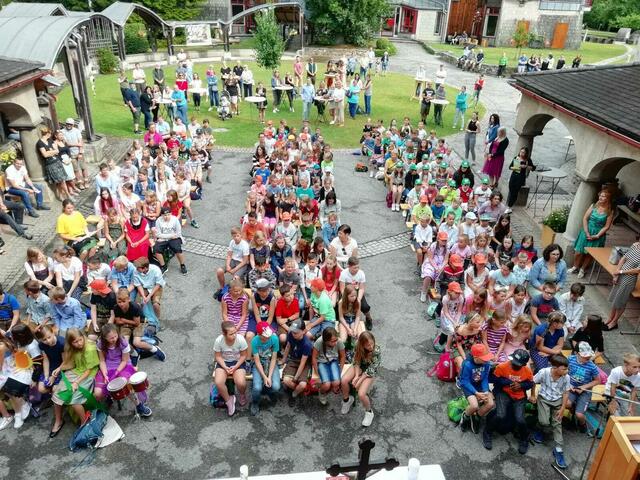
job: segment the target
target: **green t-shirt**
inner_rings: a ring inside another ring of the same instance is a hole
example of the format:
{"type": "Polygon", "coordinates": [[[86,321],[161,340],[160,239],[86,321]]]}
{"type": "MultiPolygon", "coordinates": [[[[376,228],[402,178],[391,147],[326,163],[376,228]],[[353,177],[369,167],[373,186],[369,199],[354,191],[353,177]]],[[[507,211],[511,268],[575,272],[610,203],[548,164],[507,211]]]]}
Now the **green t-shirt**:
{"type": "Polygon", "coordinates": [[[312,188],[307,188],[305,189],[301,187],[297,187],[296,190],[296,194],[297,198],[299,198],[303,195],[307,195],[310,199],[314,199],[314,193],[312,188]]]}
{"type": "Polygon", "coordinates": [[[314,224],[313,223],[307,226],[303,225],[299,226],[301,237],[309,243],[312,243],[314,238],[316,228],[314,224]]]}
{"type": "Polygon", "coordinates": [[[98,370],[99,360],[96,344],[93,342],[85,339],[86,345],[83,351],[73,354],[73,362],[75,366],[73,372],[81,376],[87,369],[91,371],[88,379],[96,376],[98,370]]]}
{"type": "Polygon", "coordinates": [[[423,206],[419,203],[413,207],[412,211],[412,215],[415,216],[416,220],[418,220],[423,217],[433,218],[432,210],[428,204],[423,206]]]}
{"type": "Polygon", "coordinates": [[[502,56],[499,61],[499,65],[504,66],[506,66],[508,60],[506,56],[502,56]]]}
{"type": "Polygon", "coordinates": [[[324,316],[325,321],[336,321],[335,311],[332,305],[331,299],[324,290],[318,297],[312,292],[310,299],[312,305],[314,309],[320,316],[324,316]]]}

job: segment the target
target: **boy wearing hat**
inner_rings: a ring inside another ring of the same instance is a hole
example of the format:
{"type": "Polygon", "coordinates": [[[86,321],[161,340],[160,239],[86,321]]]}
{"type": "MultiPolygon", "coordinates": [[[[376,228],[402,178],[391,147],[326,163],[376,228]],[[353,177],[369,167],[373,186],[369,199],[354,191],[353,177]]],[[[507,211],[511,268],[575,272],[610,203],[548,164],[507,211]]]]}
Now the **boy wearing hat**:
{"type": "Polygon", "coordinates": [[[327,293],[326,288],[326,284],[322,278],[316,278],[310,282],[311,291],[310,300],[312,308],[311,317],[311,321],[307,328],[307,336],[312,340],[321,335],[323,330],[329,327],[335,327],[336,316],[331,299],[327,293]]]}
{"type": "Polygon", "coordinates": [[[514,417],[513,422],[519,438],[519,453],[523,455],[528,451],[529,435],[524,413],[527,400],[526,391],[534,387],[532,370],[527,365],[530,357],[528,352],[523,349],[518,349],[510,356],[508,361],[499,364],[490,377],[494,387],[496,410],[495,416],[487,423],[483,432],[483,445],[488,450],[492,450],[492,432],[505,423],[510,407],[514,417]]]}
{"type": "Polygon", "coordinates": [[[488,177],[483,177],[479,186],[475,188],[474,193],[475,200],[477,205],[482,205],[489,200],[491,193],[491,189],[489,185],[490,181],[488,177]]]}
{"type": "Polygon", "coordinates": [[[90,305],[90,309],[92,333],[99,334],[102,328],[105,324],[114,322],[114,309],[116,305],[116,298],[115,294],[108,285],[107,281],[103,279],[97,279],[92,281],[89,285],[91,289],[90,305]]]}
{"type": "Polygon", "coordinates": [[[277,401],[277,395],[280,389],[280,376],[277,364],[277,356],[280,347],[277,335],[273,331],[268,322],[259,322],[256,327],[257,336],[252,339],[251,344],[253,354],[252,381],[252,402],[250,408],[251,414],[255,416],[259,413],[259,405],[262,392],[265,391],[273,404],[277,401]]]}
{"type": "Polygon", "coordinates": [[[422,193],[427,196],[429,204],[433,206],[435,199],[438,195],[438,191],[435,179],[430,177],[427,181],[426,179],[427,184],[422,193]]]}
{"type": "Polygon", "coordinates": [[[444,197],[444,202],[447,206],[451,205],[452,201],[459,198],[458,193],[456,181],[451,179],[440,189],[439,194],[444,197]]]}
{"type": "Polygon", "coordinates": [[[544,434],[542,429],[551,426],[555,445],[553,452],[555,464],[562,469],[567,467],[563,453],[562,421],[568,402],[568,395],[571,388],[568,372],[568,360],[562,355],[553,355],[549,360],[551,366],[539,370],[534,377],[534,382],[540,385],[540,392],[536,395],[536,388],[531,390],[530,402],[537,405],[539,430],[534,431],[533,440],[540,444],[544,442],[544,434]]]}
{"type": "Polygon", "coordinates": [[[416,181],[420,178],[420,174],[418,170],[418,165],[414,163],[409,165],[409,169],[405,177],[405,190],[407,193],[414,188],[416,181]]]}
{"type": "Polygon", "coordinates": [[[419,203],[412,208],[411,215],[411,220],[415,225],[419,219],[424,216],[431,218],[433,217],[432,210],[428,203],[429,201],[428,196],[423,194],[419,198],[419,203]]]}
{"type": "Polygon", "coordinates": [[[575,412],[575,416],[577,421],[579,431],[583,433],[587,431],[585,413],[590,403],[592,394],[591,389],[595,386],[601,384],[600,380],[598,368],[592,360],[594,353],[588,342],[580,342],[578,347],[578,353],[568,357],[568,372],[570,379],[571,389],[568,395],[568,400],[567,407],[575,412]]]}
{"type": "Polygon", "coordinates": [[[462,178],[460,187],[458,190],[458,192],[462,208],[467,211],[467,203],[469,202],[469,198],[473,195],[473,188],[468,178],[462,178]]]}
{"type": "Polygon", "coordinates": [[[478,343],[471,347],[470,355],[466,357],[462,365],[459,377],[459,384],[469,404],[463,413],[460,423],[460,427],[464,431],[470,426],[473,433],[479,433],[479,428],[480,418],[485,417],[494,407],[494,399],[489,387],[490,360],[494,357],[484,344],[478,343]]]}
{"type": "Polygon", "coordinates": [[[153,230],[156,238],[156,243],[153,250],[157,261],[164,274],[167,268],[165,264],[163,253],[167,250],[173,251],[180,263],[180,270],[183,275],[187,275],[187,269],[185,265],[184,256],[182,252],[182,239],[181,224],[178,218],[172,215],[169,207],[162,207],[161,212],[161,216],[156,220],[156,224],[153,230]]]}
{"type": "Polygon", "coordinates": [[[293,392],[289,403],[292,405],[296,398],[303,392],[306,387],[310,372],[312,348],[313,348],[311,341],[305,334],[305,329],[304,322],[300,319],[295,321],[290,325],[285,348],[282,358],[287,360],[283,373],[282,383],[293,392]]]}

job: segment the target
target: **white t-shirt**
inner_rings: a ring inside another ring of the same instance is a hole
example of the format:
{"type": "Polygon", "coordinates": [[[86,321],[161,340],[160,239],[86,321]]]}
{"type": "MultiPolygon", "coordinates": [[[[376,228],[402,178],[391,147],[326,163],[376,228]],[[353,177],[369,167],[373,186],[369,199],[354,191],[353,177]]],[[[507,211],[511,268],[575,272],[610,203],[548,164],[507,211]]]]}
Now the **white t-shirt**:
{"type": "Polygon", "coordinates": [[[346,285],[353,285],[357,289],[359,289],[361,285],[366,283],[366,279],[365,275],[363,271],[359,269],[357,273],[353,276],[348,269],[344,269],[341,273],[339,278],[339,282],[343,282],[346,285]]]}
{"type": "Polygon", "coordinates": [[[337,261],[341,263],[341,264],[345,264],[352,255],[354,250],[358,247],[356,240],[352,238],[350,238],[349,242],[346,246],[342,244],[339,237],[336,236],[329,245],[335,248],[337,261]]]}
{"type": "MultiPolygon", "coordinates": [[[[74,127],[70,129],[63,129],[63,135],[66,143],[71,144],[78,144],[82,141],[82,136],[80,130],[74,127]]],[[[79,147],[70,147],[70,154],[73,156],[77,156],[79,152],[79,147]]]]}
{"type": "MultiPolygon", "coordinates": [[[[33,372],[33,368],[22,369],[18,369],[15,364],[15,357],[12,355],[5,357],[5,366],[3,369],[7,376],[23,384],[27,385],[31,384],[31,377],[33,372]]],[[[37,340],[33,340],[27,347],[19,349],[26,351],[32,359],[37,357],[42,354],[38,344],[37,340]]]]}
{"type": "Polygon", "coordinates": [[[433,228],[429,225],[423,228],[419,222],[415,227],[414,238],[415,242],[422,245],[423,244],[430,245],[433,241],[433,228]]]}
{"type": "Polygon", "coordinates": [[[29,175],[26,168],[24,165],[18,170],[14,165],[10,165],[5,172],[6,178],[11,181],[11,184],[7,181],[7,186],[8,188],[12,183],[19,187],[26,187],[25,177],[29,175]]]}
{"type": "Polygon", "coordinates": [[[69,281],[73,281],[76,273],[82,274],[83,270],[83,265],[79,258],[73,256],[69,265],[67,268],[63,263],[56,263],[55,268],[56,273],[60,272],[63,280],[69,281]]]}
{"type": "Polygon", "coordinates": [[[232,260],[240,262],[244,259],[244,257],[250,255],[250,247],[247,241],[241,240],[238,244],[234,240],[230,240],[229,249],[232,253],[232,260]]]}
{"type": "Polygon", "coordinates": [[[87,269],[87,283],[90,284],[97,279],[108,280],[111,273],[111,269],[107,263],[101,263],[98,269],[94,270],[87,269]]]}
{"type": "Polygon", "coordinates": [[[224,334],[217,337],[214,343],[214,352],[220,352],[222,357],[225,362],[237,362],[240,357],[240,352],[248,348],[248,345],[244,337],[237,335],[233,345],[228,345],[225,341],[224,334]]]}
{"type": "Polygon", "coordinates": [[[637,388],[640,387],[640,374],[636,374],[631,376],[626,376],[621,365],[613,369],[609,375],[605,388],[605,394],[610,396],[612,385],[617,385],[616,390],[618,395],[624,392],[623,396],[628,398],[633,388],[637,388]]]}

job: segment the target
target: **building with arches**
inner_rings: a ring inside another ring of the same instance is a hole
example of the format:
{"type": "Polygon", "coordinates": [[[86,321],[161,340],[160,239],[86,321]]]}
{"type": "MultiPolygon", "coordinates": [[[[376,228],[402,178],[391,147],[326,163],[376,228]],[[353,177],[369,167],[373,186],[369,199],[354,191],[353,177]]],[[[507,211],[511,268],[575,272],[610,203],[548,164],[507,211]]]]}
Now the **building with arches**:
{"type": "Polygon", "coordinates": [[[640,192],[640,104],[634,96],[640,91],[640,63],[627,65],[557,70],[515,75],[511,85],[522,93],[515,124],[518,140],[516,151],[526,146],[534,153],[536,139],[543,135],[546,124],[554,118],[560,121],[567,129],[575,144],[576,160],[575,174],[580,182],[572,204],[564,240],[565,245],[572,245],[581,227],[583,214],[595,200],[598,192],[605,183],[616,182],[624,194],[632,195],[640,192]]]}

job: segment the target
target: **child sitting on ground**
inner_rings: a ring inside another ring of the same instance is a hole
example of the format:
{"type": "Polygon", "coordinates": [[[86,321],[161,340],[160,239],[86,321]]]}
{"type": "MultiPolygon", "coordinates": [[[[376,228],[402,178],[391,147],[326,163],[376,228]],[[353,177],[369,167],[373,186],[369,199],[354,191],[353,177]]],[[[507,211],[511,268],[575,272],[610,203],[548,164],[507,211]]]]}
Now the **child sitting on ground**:
{"type": "Polygon", "coordinates": [[[310,282],[311,289],[310,302],[311,306],[310,313],[310,322],[307,326],[307,336],[313,340],[321,335],[323,330],[330,327],[335,327],[336,314],[326,290],[325,282],[320,278],[316,278],[310,282]]]}
{"type": "Polygon", "coordinates": [[[273,404],[277,399],[277,395],[280,389],[280,376],[277,364],[277,355],[280,347],[277,335],[273,331],[268,322],[259,322],[256,327],[257,336],[252,339],[251,343],[253,354],[252,379],[252,401],[250,409],[252,415],[256,416],[259,412],[259,405],[262,392],[265,391],[273,404]]]}
{"type": "Polygon", "coordinates": [[[513,274],[518,285],[524,286],[526,293],[526,287],[528,286],[528,282],[530,271],[530,267],[528,264],[528,256],[526,252],[519,252],[516,257],[516,262],[513,268],[513,274]]]}
{"type": "Polygon", "coordinates": [[[231,321],[222,321],[222,334],[216,338],[213,349],[215,363],[213,379],[219,393],[225,402],[229,417],[235,413],[236,395],[230,395],[226,385],[228,377],[232,378],[238,393],[238,399],[241,406],[245,405],[247,401],[246,396],[246,381],[245,362],[248,357],[248,346],[244,337],[237,334],[236,326],[231,321]]]}
{"type": "Polygon", "coordinates": [[[559,302],[559,309],[565,316],[566,320],[565,327],[568,338],[572,337],[581,326],[582,328],[582,317],[584,309],[584,301],[583,297],[585,290],[585,286],[581,283],[578,282],[571,285],[569,292],[566,292],[560,295],[559,302]]]}
{"type": "Polygon", "coordinates": [[[482,342],[488,349],[493,356],[491,360],[496,363],[500,361],[505,344],[506,338],[509,332],[506,317],[502,312],[494,311],[492,315],[482,327],[482,342]]]}
{"type": "Polygon", "coordinates": [[[470,426],[473,433],[479,433],[479,428],[480,418],[485,417],[494,407],[495,403],[489,387],[490,362],[493,357],[484,344],[476,344],[471,347],[470,354],[463,362],[459,378],[459,384],[469,404],[461,416],[460,427],[464,431],[470,426]]]}
{"type": "Polygon", "coordinates": [[[510,318],[508,318],[509,323],[510,327],[520,315],[524,314],[527,302],[526,301],[526,287],[522,285],[517,285],[514,290],[512,297],[508,299],[510,314],[510,318]]]}
{"type": "Polygon", "coordinates": [[[459,282],[449,282],[446,293],[442,299],[442,307],[440,317],[440,325],[441,333],[437,336],[434,342],[434,349],[441,354],[445,349],[445,345],[450,346],[452,337],[456,328],[460,325],[464,303],[464,297],[462,293],[462,289],[459,282]]]}
{"type": "Polygon", "coordinates": [[[294,403],[296,398],[305,390],[309,376],[311,367],[312,344],[310,339],[305,334],[305,326],[303,321],[299,319],[291,323],[287,334],[286,343],[282,358],[281,365],[286,361],[286,366],[283,372],[282,383],[292,392],[289,402],[291,407],[294,403]]]}
{"type": "Polygon", "coordinates": [[[289,285],[284,285],[279,288],[280,293],[280,297],[277,302],[276,307],[275,314],[278,325],[278,329],[277,333],[281,344],[285,344],[288,332],[291,324],[300,317],[300,311],[298,302],[295,296],[294,291],[289,285]]]}
{"type": "MultiPolygon", "coordinates": [[[[637,392],[640,385],[640,355],[633,353],[625,353],[623,357],[623,365],[615,367],[609,375],[605,389],[605,394],[617,398],[637,401],[637,392]]],[[[610,414],[618,416],[635,416],[637,410],[635,404],[620,400],[612,399],[608,407],[610,414]]]]}
{"type": "MultiPolygon", "coordinates": [[[[481,332],[484,319],[479,313],[471,313],[466,322],[455,328],[453,337],[454,347],[452,350],[452,355],[457,371],[459,372],[463,362],[474,344],[482,342],[481,332]]],[[[447,344],[447,349],[451,346],[447,344]]]]}

